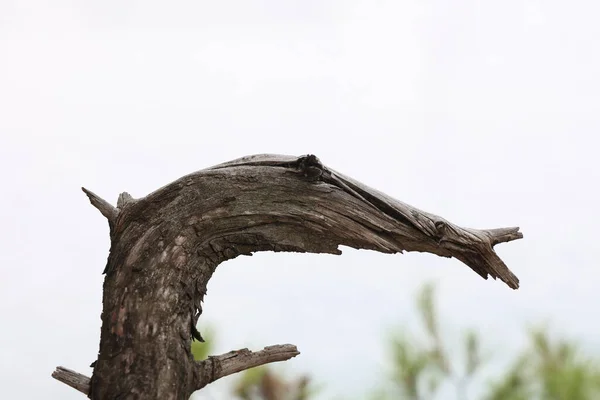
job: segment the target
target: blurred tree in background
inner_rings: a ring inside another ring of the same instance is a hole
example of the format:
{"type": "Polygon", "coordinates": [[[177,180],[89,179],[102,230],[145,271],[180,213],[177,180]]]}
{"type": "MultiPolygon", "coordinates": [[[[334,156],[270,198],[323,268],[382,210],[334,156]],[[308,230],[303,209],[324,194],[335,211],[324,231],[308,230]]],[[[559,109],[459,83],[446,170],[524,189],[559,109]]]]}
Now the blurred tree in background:
{"type": "Polygon", "coordinates": [[[475,331],[469,331],[463,335],[463,357],[449,357],[449,348],[444,335],[440,332],[438,315],[434,300],[434,286],[430,284],[424,286],[417,297],[417,309],[426,334],[425,343],[404,333],[396,334],[392,341],[390,355],[392,359],[392,389],[377,396],[381,399],[431,400],[448,399],[447,390],[442,394],[440,388],[451,386],[454,390],[456,400],[471,400],[467,393],[468,387],[475,386],[483,389],[483,395],[477,398],[487,400],[600,400],[600,362],[596,359],[582,355],[576,343],[563,340],[552,340],[547,328],[537,328],[529,333],[529,347],[515,356],[512,365],[508,368],[493,383],[477,381],[477,374],[484,364],[489,364],[489,358],[482,356],[481,339],[475,331]]]}
{"type": "MultiPolygon", "coordinates": [[[[482,356],[482,341],[476,330],[467,331],[462,338],[462,357],[451,357],[447,337],[441,332],[438,313],[435,306],[434,285],[428,284],[421,289],[417,297],[417,309],[426,337],[415,337],[404,331],[395,332],[389,344],[389,355],[392,367],[389,382],[382,390],[365,397],[374,400],[536,400],[600,400],[600,359],[584,356],[574,341],[552,339],[547,328],[538,328],[529,332],[529,346],[520,353],[514,355],[512,363],[492,382],[482,381],[478,374],[483,367],[490,364],[490,358],[482,356]],[[469,387],[477,387],[482,394],[476,397],[467,395],[469,387]],[[449,391],[455,394],[449,398],[449,391]]],[[[249,369],[241,374],[231,389],[231,395],[238,400],[314,400],[318,392],[308,376],[288,378],[271,366],[249,369]]],[[[205,359],[210,352],[213,333],[209,330],[206,335],[207,343],[192,342],[192,352],[197,360],[205,359]]]]}
{"type": "Polygon", "coordinates": [[[196,361],[199,361],[207,359],[213,349],[215,335],[214,330],[209,327],[203,329],[203,335],[206,342],[200,342],[196,340],[192,340],[191,351],[193,356],[196,361]]]}
{"type": "Polygon", "coordinates": [[[286,379],[282,373],[274,372],[271,366],[255,368],[244,372],[234,388],[233,393],[237,399],[244,400],[306,400],[313,399],[317,391],[312,387],[310,377],[304,376],[294,379],[286,379]]]}
{"type": "Polygon", "coordinates": [[[539,328],[530,333],[530,348],[521,354],[502,378],[492,385],[486,400],[519,400],[523,399],[562,400],[593,400],[600,399],[600,364],[597,359],[584,356],[574,343],[563,340],[551,340],[547,332],[539,328]]]}
{"type": "MultiPolygon", "coordinates": [[[[302,376],[298,378],[289,379],[285,377],[283,373],[279,371],[275,372],[271,366],[263,366],[247,370],[240,374],[235,384],[230,390],[232,396],[239,400],[308,400],[313,399],[317,391],[308,376],[302,376]]],[[[209,328],[205,328],[203,334],[206,340],[205,342],[192,341],[192,345],[191,350],[195,360],[199,361],[208,358],[213,348],[215,334],[213,330],[209,328]]],[[[210,392],[205,396],[199,392],[193,397],[198,400],[206,398],[212,398],[213,396],[210,392]]]]}

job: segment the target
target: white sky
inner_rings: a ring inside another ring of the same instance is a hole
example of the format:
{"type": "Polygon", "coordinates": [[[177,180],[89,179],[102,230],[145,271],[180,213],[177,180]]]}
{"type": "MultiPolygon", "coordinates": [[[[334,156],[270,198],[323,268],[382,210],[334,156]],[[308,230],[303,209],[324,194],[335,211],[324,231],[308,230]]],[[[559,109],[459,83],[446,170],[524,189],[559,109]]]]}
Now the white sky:
{"type": "Polygon", "coordinates": [[[389,255],[346,249],[342,257],[263,253],[222,264],[209,285],[203,320],[218,329],[217,352],[289,342],[298,345],[302,354],[285,365],[286,372],[310,372],[333,393],[357,399],[378,380],[378,367],[385,364],[383,340],[393,326],[415,327],[413,293],[427,280],[437,281],[444,326],[457,341],[463,327],[476,327],[486,337],[487,349],[498,363],[524,342],[524,326],[549,319],[557,331],[580,339],[587,347],[600,353],[598,211],[600,96],[599,3],[592,1],[270,1],[100,2],[2,0],[0,4],[0,175],[4,189],[0,197],[1,247],[0,311],[2,315],[0,377],[6,398],[82,399],[81,394],[49,378],[55,366],[63,365],[89,375],[99,344],[102,274],[109,247],[107,223],[78,189],[83,185],[114,203],[122,190],[138,198],[187,173],[244,155],[257,153],[316,154],[327,165],[406,202],[466,227],[487,228],[519,225],[526,238],[496,248],[522,282],[516,293],[500,282],[484,281],[460,262],[423,254],[389,255]]]}

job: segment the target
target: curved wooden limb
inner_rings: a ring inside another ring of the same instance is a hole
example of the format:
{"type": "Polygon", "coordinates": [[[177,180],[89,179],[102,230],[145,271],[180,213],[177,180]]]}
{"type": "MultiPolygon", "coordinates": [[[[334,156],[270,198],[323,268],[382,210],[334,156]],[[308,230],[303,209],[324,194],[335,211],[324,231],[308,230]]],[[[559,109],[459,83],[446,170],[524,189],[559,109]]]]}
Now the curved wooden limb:
{"type": "Polygon", "coordinates": [[[515,290],[519,285],[518,278],[512,273],[494,251],[492,246],[524,237],[518,228],[506,228],[479,230],[459,227],[438,216],[423,211],[388,196],[325,166],[313,155],[297,157],[274,155],[255,155],[228,162],[188,175],[138,201],[134,214],[146,212],[150,204],[154,210],[176,218],[181,224],[192,227],[196,233],[198,246],[206,248],[216,262],[261,250],[339,253],[338,244],[390,253],[409,251],[429,252],[444,257],[455,257],[463,262],[485,279],[489,276],[500,279],[515,290]],[[212,242],[219,242],[222,249],[215,252],[207,245],[212,242]]]}
{"type": "Polygon", "coordinates": [[[111,247],[105,272],[100,350],[94,366],[93,383],[89,395],[92,399],[114,398],[143,393],[146,399],[187,399],[193,391],[223,376],[268,362],[285,360],[298,354],[295,348],[267,348],[261,352],[251,353],[246,350],[212,358],[200,364],[194,362],[190,348],[208,282],[216,268],[223,261],[259,251],[284,251],[341,254],[340,245],[389,253],[419,251],[459,259],[484,278],[499,278],[515,290],[520,282],[493,250],[496,244],[522,238],[518,228],[507,228],[480,230],[459,227],[442,218],[410,206],[324,166],[315,155],[300,156],[257,155],[242,158],[187,175],[140,199],[134,199],[126,193],[121,194],[116,208],[84,188],[93,205],[109,220],[111,247]]]}

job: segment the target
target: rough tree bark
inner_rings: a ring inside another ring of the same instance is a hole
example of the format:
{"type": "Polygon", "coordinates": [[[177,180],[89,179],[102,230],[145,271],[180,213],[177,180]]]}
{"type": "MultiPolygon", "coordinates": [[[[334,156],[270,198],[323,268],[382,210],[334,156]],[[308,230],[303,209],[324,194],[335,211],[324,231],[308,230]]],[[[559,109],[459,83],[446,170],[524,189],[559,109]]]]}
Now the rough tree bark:
{"type": "Polygon", "coordinates": [[[52,376],[97,399],[187,399],[194,391],[223,376],[269,362],[285,360],[299,354],[294,345],[271,346],[254,354],[246,349],[211,358],[203,362],[195,362],[190,351],[192,336],[200,337],[195,328],[209,279],[222,261],[259,251],[284,251],[341,254],[338,245],[389,253],[419,251],[459,259],[484,278],[499,278],[513,289],[518,288],[518,280],[492,249],[495,244],[522,238],[518,228],[480,230],[461,228],[443,219],[400,202],[326,167],[313,155],[298,157],[274,155],[256,155],[242,158],[185,176],[143,198],[134,199],[126,193],[120,194],[116,208],[84,188],[92,204],[109,220],[111,246],[105,273],[100,349],[91,380],[60,366],[52,376]]]}

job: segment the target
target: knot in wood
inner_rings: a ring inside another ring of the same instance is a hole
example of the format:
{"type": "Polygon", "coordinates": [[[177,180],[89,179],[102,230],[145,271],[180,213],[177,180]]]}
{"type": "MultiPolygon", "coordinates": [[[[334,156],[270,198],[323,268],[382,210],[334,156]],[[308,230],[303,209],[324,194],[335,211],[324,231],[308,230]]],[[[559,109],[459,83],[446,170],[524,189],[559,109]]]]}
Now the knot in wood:
{"type": "Polygon", "coordinates": [[[309,154],[310,155],[303,156],[298,159],[298,167],[305,177],[312,181],[316,181],[322,176],[323,172],[323,165],[319,159],[315,155],[309,154]]]}

